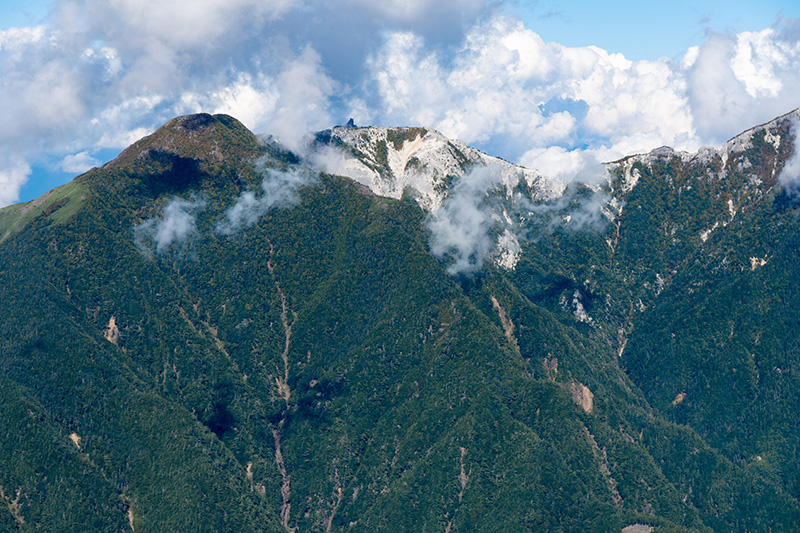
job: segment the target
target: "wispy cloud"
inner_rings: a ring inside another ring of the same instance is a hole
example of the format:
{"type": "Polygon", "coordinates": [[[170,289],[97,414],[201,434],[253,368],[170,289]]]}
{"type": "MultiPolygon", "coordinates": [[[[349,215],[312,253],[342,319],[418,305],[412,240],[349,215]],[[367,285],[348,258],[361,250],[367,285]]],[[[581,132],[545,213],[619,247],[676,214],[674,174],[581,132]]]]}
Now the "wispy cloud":
{"type": "Polygon", "coordinates": [[[535,204],[521,200],[516,207],[516,213],[523,216],[529,223],[520,230],[526,240],[535,241],[541,236],[541,231],[552,231],[559,229],[570,232],[585,231],[600,231],[607,227],[608,219],[604,213],[604,209],[608,207],[611,197],[602,187],[580,182],[573,182],[568,186],[563,195],[553,200],[535,204]]]}
{"type": "Polygon", "coordinates": [[[604,165],[597,165],[581,175],[581,181],[572,182],[558,198],[547,201],[537,201],[519,192],[509,193],[499,169],[493,165],[474,167],[455,184],[439,208],[429,213],[425,223],[430,237],[429,246],[432,254],[444,262],[449,273],[453,275],[470,275],[482,269],[490,258],[505,268],[512,268],[520,251],[520,242],[534,242],[542,236],[542,232],[562,231],[601,231],[607,226],[608,220],[605,213],[611,198],[604,188],[608,181],[608,174],[604,165]]]}
{"type": "Polygon", "coordinates": [[[793,154],[786,162],[779,176],[779,181],[784,188],[787,194],[794,196],[800,193],[800,120],[796,117],[792,117],[790,127],[790,131],[793,136],[793,154]]]}
{"type": "Polygon", "coordinates": [[[242,229],[254,224],[272,208],[293,206],[299,202],[298,190],[302,187],[314,183],[316,177],[309,171],[302,168],[294,168],[284,171],[271,168],[261,168],[264,175],[259,194],[253,191],[246,191],[241,194],[233,205],[225,211],[224,218],[216,225],[216,231],[225,235],[231,235],[242,229]]]}
{"type": "Polygon", "coordinates": [[[461,178],[439,208],[428,216],[426,223],[430,236],[430,249],[432,254],[447,263],[447,271],[451,274],[467,274],[480,270],[495,245],[490,235],[495,223],[492,216],[495,210],[490,207],[493,197],[487,193],[500,186],[500,174],[491,166],[482,166],[475,168],[461,178]]]}
{"type": "Polygon", "coordinates": [[[204,208],[206,204],[201,200],[190,201],[179,198],[173,198],[164,208],[161,216],[146,220],[134,227],[134,234],[136,245],[145,252],[151,252],[162,253],[172,245],[184,242],[189,236],[197,231],[196,224],[196,212],[204,208]]]}
{"type": "MultiPolygon", "coordinates": [[[[225,210],[222,217],[215,226],[214,231],[223,235],[231,235],[254,224],[272,208],[295,206],[299,200],[298,190],[304,186],[313,184],[316,178],[314,174],[304,168],[293,168],[286,171],[265,167],[262,160],[255,164],[263,176],[260,192],[246,191],[237,197],[232,205],[225,210]]],[[[159,216],[148,219],[134,226],[133,230],[135,243],[145,254],[164,253],[173,246],[183,246],[198,234],[197,215],[207,207],[207,201],[195,198],[191,200],[175,197],[166,204],[159,216]]]]}

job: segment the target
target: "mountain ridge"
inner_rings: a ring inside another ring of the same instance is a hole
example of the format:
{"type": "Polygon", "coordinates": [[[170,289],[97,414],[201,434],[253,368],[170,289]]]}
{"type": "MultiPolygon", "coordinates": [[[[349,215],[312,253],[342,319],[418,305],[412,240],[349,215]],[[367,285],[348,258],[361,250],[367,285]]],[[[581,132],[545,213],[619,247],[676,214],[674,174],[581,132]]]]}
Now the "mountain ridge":
{"type": "Polygon", "coordinates": [[[444,193],[453,179],[476,166],[493,166],[501,176],[501,181],[508,191],[520,180],[525,180],[528,187],[538,189],[540,199],[551,198],[564,191],[564,183],[546,178],[536,171],[515,165],[472,148],[459,140],[449,139],[434,129],[421,127],[389,128],[353,126],[337,127],[317,134],[315,144],[324,146],[347,147],[351,153],[346,152],[339,166],[328,169],[342,171],[347,175],[371,187],[376,193],[400,199],[407,186],[416,189],[418,202],[424,210],[431,211],[440,208],[444,193]]]}

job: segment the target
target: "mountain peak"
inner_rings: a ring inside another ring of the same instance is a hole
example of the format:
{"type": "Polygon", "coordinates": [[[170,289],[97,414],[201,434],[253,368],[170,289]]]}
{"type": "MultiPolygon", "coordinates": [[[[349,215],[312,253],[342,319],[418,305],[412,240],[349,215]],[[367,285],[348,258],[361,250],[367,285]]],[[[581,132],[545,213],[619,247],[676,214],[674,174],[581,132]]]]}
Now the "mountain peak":
{"type": "Polygon", "coordinates": [[[195,160],[201,165],[218,163],[230,157],[244,157],[257,154],[260,150],[258,139],[243,124],[233,117],[222,114],[212,115],[207,112],[176,117],[170,120],[152,134],[138,141],[125,150],[115,159],[106,165],[111,168],[128,166],[138,160],[145,159],[154,153],[165,154],[195,160]]]}
{"type": "Polygon", "coordinates": [[[563,192],[564,184],[556,180],[548,179],[537,172],[488,155],[456,139],[450,139],[434,129],[423,127],[400,127],[388,128],[375,126],[359,127],[349,123],[345,126],[338,126],[317,134],[316,143],[329,146],[339,153],[340,158],[325,158],[325,171],[347,176],[367,186],[378,195],[397,198],[410,191],[422,208],[427,211],[434,211],[438,209],[454,184],[475,168],[491,166],[499,175],[502,185],[510,192],[521,180],[534,189],[538,197],[546,199],[556,197],[563,192]]]}
{"type": "MultiPolygon", "coordinates": [[[[199,113],[175,117],[168,121],[162,128],[170,128],[181,129],[187,131],[193,131],[211,128],[214,128],[214,117],[207,113],[199,113]]],[[[227,115],[219,115],[223,117],[227,115]]]]}

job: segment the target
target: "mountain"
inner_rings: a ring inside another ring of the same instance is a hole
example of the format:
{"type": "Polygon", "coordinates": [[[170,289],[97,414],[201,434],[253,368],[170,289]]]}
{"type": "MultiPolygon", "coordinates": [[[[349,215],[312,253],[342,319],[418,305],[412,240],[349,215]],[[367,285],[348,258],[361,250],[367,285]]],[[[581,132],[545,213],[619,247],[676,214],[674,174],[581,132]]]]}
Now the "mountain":
{"type": "Polygon", "coordinates": [[[485,258],[490,257],[496,265],[509,270],[518,262],[520,248],[511,214],[523,203],[530,206],[537,202],[559,198],[565,193],[566,184],[558,180],[550,179],[534,171],[485,154],[457,140],[450,140],[434,130],[415,127],[396,128],[356,127],[351,120],[347,125],[317,133],[303,160],[308,166],[331,173],[349,177],[366,186],[377,195],[398,199],[407,196],[414,199],[420,208],[434,214],[429,227],[433,234],[432,250],[439,255],[455,250],[451,272],[479,270],[485,258]],[[496,235],[485,234],[490,227],[496,235]],[[469,221],[462,219],[471,210],[469,221]]]}
{"type": "MultiPolygon", "coordinates": [[[[474,167],[491,167],[497,175],[498,183],[509,192],[521,181],[536,192],[536,199],[552,199],[562,195],[566,185],[558,180],[548,179],[537,172],[482,153],[459,140],[451,140],[434,130],[416,127],[394,128],[367,127],[363,128],[356,127],[351,121],[348,126],[335,128],[318,133],[314,141],[315,155],[319,154],[319,146],[337,149],[341,158],[333,159],[333,169],[368,186],[378,195],[399,199],[407,192],[412,195],[422,209],[429,211],[438,209],[454,182],[474,167]]],[[[322,155],[332,155],[329,150],[322,155]]],[[[325,163],[331,163],[329,158],[325,163]]]]}
{"type": "Polygon", "coordinates": [[[0,433],[0,528],[5,530],[272,531],[671,531],[793,530],[800,524],[796,363],[800,227],[793,179],[798,110],[715,147],[691,155],[663,148],[608,164],[590,184],[564,184],[489,156],[425,128],[338,128],[318,134],[307,153],[297,154],[256,137],[231,116],[202,114],[175,118],[110,162],[29,203],[0,209],[0,416],[7,431],[0,433]]]}

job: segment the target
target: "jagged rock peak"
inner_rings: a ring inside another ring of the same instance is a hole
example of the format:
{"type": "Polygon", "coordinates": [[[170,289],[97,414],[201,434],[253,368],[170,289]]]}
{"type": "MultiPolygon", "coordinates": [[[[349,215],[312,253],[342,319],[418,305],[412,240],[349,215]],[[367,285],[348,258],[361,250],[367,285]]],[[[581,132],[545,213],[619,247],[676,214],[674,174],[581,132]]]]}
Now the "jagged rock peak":
{"type": "Polygon", "coordinates": [[[387,128],[374,126],[360,127],[348,124],[317,133],[315,141],[317,146],[326,145],[339,152],[339,157],[333,164],[331,158],[326,158],[327,171],[345,175],[367,186],[378,195],[396,198],[410,192],[422,208],[428,211],[436,211],[447,195],[451,185],[476,167],[490,166],[499,174],[501,182],[509,192],[523,179],[541,200],[556,197],[563,192],[564,184],[557,180],[548,179],[536,171],[515,165],[499,158],[490,156],[456,139],[450,139],[434,129],[426,127],[403,127],[387,128]]]}

